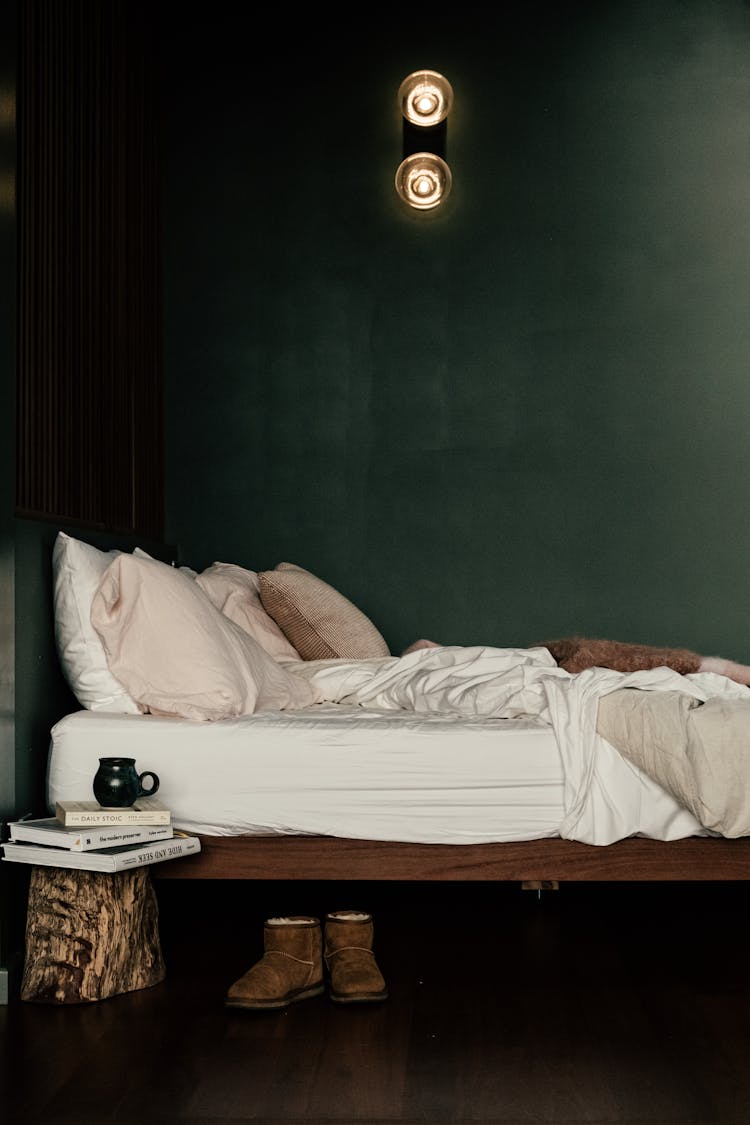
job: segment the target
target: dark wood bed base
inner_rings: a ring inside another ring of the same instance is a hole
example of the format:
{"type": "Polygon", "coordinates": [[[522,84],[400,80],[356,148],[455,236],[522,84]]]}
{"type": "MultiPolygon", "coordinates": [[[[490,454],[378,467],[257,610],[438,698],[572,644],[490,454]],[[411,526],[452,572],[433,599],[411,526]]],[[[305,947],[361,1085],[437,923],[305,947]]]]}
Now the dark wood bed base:
{"type": "Polygon", "coordinates": [[[600,847],[561,839],[469,845],[415,844],[355,840],[328,837],[258,836],[223,837],[201,836],[202,851],[197,855],[152,867],[155,878],[283,880],[444,881],[710,881],[750,879],[750,838],[733,839],[693,837],[672,842],[633,838],[600,847]]]}

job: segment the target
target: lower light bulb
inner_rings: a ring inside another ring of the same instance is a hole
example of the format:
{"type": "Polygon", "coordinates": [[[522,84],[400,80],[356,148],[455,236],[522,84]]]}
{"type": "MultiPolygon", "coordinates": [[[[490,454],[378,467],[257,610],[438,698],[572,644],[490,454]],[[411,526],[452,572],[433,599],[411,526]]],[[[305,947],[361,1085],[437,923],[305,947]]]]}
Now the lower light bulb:
{"type": "Polygon", "coordinates": [[[450,169],[446,162],[434,154],[420,151],[409,156],[398,167],[395,178],[396,189],[399,196],[405,203],[418,210],[426,210],[434,208],[446,199],[451,189],[452,177],[450,169]]]}

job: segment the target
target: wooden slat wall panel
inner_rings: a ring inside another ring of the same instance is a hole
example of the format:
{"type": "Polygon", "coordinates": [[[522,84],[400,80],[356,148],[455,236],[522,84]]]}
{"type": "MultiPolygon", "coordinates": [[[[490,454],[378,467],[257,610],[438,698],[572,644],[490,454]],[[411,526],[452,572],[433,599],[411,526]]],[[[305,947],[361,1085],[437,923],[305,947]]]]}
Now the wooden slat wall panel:
{"type": "Polygon", "coordinates": [[[27,0],[21,7],[19,98],[19,274],[17,514],[58,518],[105,529],[140,532],[160,539],[163,529],[163,412],[158,113],[153,32],[146,4],[123,0],[27,0]]]}

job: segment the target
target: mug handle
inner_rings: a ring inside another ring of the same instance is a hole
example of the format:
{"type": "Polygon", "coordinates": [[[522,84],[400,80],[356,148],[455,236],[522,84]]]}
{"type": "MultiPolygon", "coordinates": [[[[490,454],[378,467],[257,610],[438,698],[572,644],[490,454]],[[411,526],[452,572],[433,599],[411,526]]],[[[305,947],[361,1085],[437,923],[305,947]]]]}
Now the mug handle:
{"type": "Polygon", "coordinates": [[[151,771],[144,771],[138,776],[140,792],[139,797],[153,796],[158,791],[160,782],[158,775],[151,771]],[[148,789],[143,789],[143,778],[152,778],[152,786],[148,789]]]}

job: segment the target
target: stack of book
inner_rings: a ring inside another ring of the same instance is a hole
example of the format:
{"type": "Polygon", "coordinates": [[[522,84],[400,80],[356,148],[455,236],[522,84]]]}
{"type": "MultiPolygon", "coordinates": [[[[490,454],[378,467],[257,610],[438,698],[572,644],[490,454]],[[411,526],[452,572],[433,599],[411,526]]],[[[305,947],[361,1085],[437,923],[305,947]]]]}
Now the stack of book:
{"type": "Polygon", "coordinates": [[[94,801],[64,801],[56,804],[56,817],[9,822],[10,840],[2,844],[3,860],[23,863],[107,872],[116,872],[165,861],[200,852],[200,838],[177,831],[172,828],[170,810],[155,797],[146,797],[125,808],[104,808],[94,801]]]}

